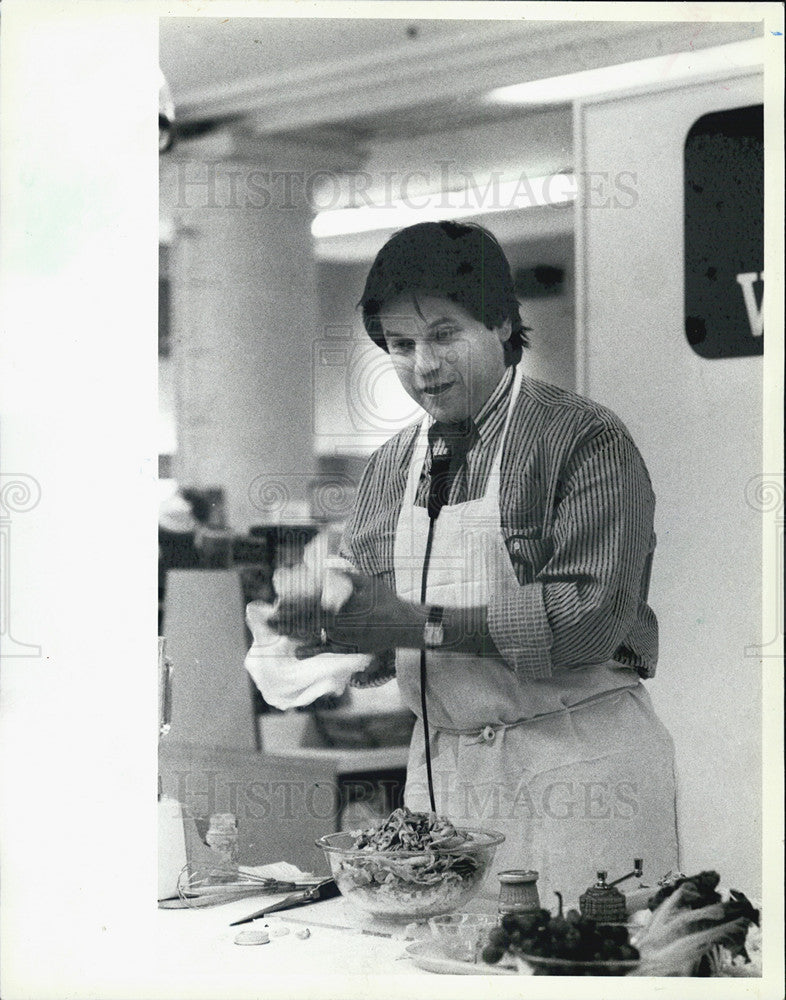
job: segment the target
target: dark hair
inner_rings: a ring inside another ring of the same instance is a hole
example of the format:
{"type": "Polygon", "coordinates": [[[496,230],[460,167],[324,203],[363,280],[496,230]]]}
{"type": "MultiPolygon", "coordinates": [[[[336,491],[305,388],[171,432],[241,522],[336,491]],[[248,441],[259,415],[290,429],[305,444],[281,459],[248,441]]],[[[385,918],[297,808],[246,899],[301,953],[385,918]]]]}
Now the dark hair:
{"type": "Polygon", "coordinates": [[[520,360],[523,347],[530,346],[522,323],[509,264],[499,243],[489,231],[477,224],[442,221],[419,223],[396,232],[379,251],[369,271],[360,303],[365,329],[375,344],[388,351],[379,317],[384,305],[403,293],[418,291],[447,298],[460,306],[489,329],[495,329],[510,319],[512,333],[504,348],[505,365],[513,365],[520,360]]]}

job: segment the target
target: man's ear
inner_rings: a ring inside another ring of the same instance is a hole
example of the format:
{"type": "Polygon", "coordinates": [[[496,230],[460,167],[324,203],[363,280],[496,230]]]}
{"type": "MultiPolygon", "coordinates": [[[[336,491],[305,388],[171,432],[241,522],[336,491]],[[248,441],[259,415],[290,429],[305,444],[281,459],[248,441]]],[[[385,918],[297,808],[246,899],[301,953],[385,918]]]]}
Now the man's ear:
{"type": "Polygon", "coordinates": [[[503,344],[509,340],[512,333],[512,325],[510,320],[508,317],[500,326],[496,328],[496,332],[499,339],[503,344]]]}

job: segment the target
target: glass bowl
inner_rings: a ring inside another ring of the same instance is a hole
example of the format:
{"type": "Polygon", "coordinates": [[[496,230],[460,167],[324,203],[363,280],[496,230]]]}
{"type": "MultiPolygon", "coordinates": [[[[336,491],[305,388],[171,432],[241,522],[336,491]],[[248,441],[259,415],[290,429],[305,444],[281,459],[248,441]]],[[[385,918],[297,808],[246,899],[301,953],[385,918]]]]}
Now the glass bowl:
{"type": "Polygon", "coordinates": [[[355,836],[348,832],[328,834],[315,843],[324,851],[339,890],[352,905],[375,918],[404,923],[418,921],[457,910],[477,892],[495,855],[497,846],[505,840],[504,835],[495,831],[464,828],[458,831],[467,837],[466,842],[457,847],[436,848],[425,851],[381,851],[354,847],[355,836]]]}
{"type": "Polygon", "coordinates": [[[487,939],[489,931],[498,924],[498,918],[494,915],[478,913],[451,913],[430,917],[429,922],[433,938],[447,956],[456,960],[474,963],[478,961],[479,954],[487,939]]]}

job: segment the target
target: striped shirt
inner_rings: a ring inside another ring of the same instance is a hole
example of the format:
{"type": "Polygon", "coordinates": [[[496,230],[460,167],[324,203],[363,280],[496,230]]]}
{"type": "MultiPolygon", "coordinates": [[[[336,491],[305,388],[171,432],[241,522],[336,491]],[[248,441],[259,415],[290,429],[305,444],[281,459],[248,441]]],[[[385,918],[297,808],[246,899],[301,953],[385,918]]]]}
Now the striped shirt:
{"type": "MultiPolygon", "coordinates": [[[[524,376],[503,449],[500,488],[501,531],[520,588],[493,594],[487,609],[489,633],[502,658],[526,680],[547,679],[554,669],[575,667],[612,660],[636,669],[643,678],[653,676],[657,659],[657,621],[647,602],[651,561],[655,545],[653,522],[655,498],[644,462],[624,425],[610,410],[578,395],[524,376]]],[[[357,502],[342,539],[342,554],[360,570],[396,588],[393,564],[394,538],[419,424],[413,424],[398,433],[373,454],[360,481],[357,502]]],[[[476,429],[464,466],[451,485],[448,504],[482,497],[504,425],[513,373],[509,368],[474,422],[476,429]]],[[[425,507],[429,487],[430,451],[420,477],[416,503],[425,507]]],[[[379,683],[393,675],[392,661],[381,657],[378,669],[366,682],[379,683]]]]}

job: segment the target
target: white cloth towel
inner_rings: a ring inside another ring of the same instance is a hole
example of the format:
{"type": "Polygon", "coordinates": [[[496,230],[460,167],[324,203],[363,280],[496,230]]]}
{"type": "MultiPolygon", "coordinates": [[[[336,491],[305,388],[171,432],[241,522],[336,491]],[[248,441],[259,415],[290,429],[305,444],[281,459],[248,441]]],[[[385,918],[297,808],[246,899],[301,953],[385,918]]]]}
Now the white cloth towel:
{"type": "MultiPolygon", "coordinates": [[[[294,655],[299,643],[277,633],[267,624],[277,606],[257,600],[246,607],[246,619],[253,636],[253,643],[245,659],[245,666],[266,702],[273,707],[284,710],[310,704],[318,697],[329,694],[338,696],[344,692],[353,674],[367,669],[373,660],[371,654],[349,654],[323,653],[301,660],[294,655]]],[[[351,594],[351,585],[343,588],[338,564],[332,560],[327,569],[334,571],[326,575],[322,592],[322,604],[337,612],[351,594]]]]}

